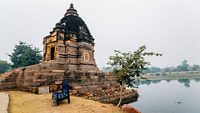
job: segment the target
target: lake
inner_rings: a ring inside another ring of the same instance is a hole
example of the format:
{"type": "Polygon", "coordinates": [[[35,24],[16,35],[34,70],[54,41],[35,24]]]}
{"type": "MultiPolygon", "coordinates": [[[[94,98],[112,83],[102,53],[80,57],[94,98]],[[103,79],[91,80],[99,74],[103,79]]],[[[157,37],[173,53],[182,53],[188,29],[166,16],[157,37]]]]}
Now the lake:
{"type": "Polygon", "coordinates": [[[151,80],[141,82],[138,84],[138,88],[137,90],[139,94],[139,98],[138,98],[137,102],[136,102],[129,104],[143,113],[200,113],[200,79],[180,79],[178,80],[157,80],[149,81],[151,80]]]}

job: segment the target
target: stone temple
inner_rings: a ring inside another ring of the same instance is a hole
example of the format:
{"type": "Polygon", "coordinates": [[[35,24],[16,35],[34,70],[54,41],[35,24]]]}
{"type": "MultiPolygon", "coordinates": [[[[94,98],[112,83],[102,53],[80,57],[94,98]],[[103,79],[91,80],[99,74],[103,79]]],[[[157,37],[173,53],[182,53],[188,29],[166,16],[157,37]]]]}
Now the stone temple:
{"type": "Polygon", "coordinates": [[[96,65],[94,57],[94,44],[95,46],[94,40],[87,26],[83,20],[79,16],[76,9],[75,10],[72,3],[62,19],[56,25],[53,29],[48,36],[44,37],[43,41],[44,49],[43,61],[48,62],[57,63],[61,63],[67,65],[67,70],[76,71],[99,71],[99,70],[96,65]]]}
{"type": "MultiPolygon", "coordinates": [[[[65,13],[63,18],[58,22],[48,36],[43,38],[43,61],[39,64],[18,68],[5,73],[0,75],[0,91],[11,90],[18,90],[25,91],[38,94],[43,93],[45,88],[45,92],[50,92],[60,90],[61,86],[62,80],[67,80],[72,88],[70,91],[71,95],[82,96],[86,98],[109,103],[115,103],[119,98],[120,85],[116,81],[112,74],[100,72],[96,64],[94,56],[94,39],[91,34],[87,26],[83,20],[79,16],[76,9],[75,10],[72,3],[69,9],[65,13]]],[[[128,90],[124,89],[122,94],[125,100],[131,101],[138,96],[137,91],[133,90],[128,90]]]]}

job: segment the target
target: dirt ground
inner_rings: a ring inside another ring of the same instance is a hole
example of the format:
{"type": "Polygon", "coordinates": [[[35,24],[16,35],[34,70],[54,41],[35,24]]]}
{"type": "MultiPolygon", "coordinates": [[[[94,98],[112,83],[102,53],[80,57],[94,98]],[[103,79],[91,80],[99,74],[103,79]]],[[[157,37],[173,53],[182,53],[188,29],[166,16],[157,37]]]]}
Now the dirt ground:
{"type": "Polygon", "coordinates": [[[80,97],[71,96],[71,103],[69,104],[68,105],[67,101],[63,101],[59,106],[52,106],[51,95],[52,94],[46,94],[38,95],[30,93],[19,91],[10,91],[6,92],[8,93],[10,98],[9,109],[8,108],[9,113],[123,113],[120,108],[117,107],[112,105],[113,104],[104,104],[96,101],[90,100],[85,99],[80,97]]]}

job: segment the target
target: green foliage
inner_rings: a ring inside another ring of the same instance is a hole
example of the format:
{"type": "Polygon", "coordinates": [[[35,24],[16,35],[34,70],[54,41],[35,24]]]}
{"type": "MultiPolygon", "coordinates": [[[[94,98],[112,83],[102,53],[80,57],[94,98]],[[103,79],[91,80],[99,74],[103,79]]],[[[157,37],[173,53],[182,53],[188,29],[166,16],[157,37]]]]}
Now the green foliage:
{"type": "Polygon", "coordinates": [[[115,50],[115,54],[114,56],[110,56],[110,61],[107,63],[113,67],[113,72],[115,77],[117,81],[118,82],[122,85],[126,84],[126,85],[131,87],[135,84],[134,83],[135,78],[141,76],[142,73],[145,68],[145,66],[150,65],[150,62],[145,61],[145,56],[161,56],[162,54],[151,52],[146,52],[146,46],[140,46],[137,51],[131,52],[126,53],[115,50]]]}
{"type": "Polygon", "coordinates": [[[115,50],[115,54],[114,56],[110,56],[110,61],[107,63],[113,67],[113,72],[116,79],[119,84],[120,82],[120,99],[118,104],[117,105],[118,107],[121,103],[122,99],[122,91],[124,87],[124,85],[127,85],[129,87],[133,87],[134,85],[134,80],[138,81],[137,80],[136,78],[138,78],[142,73],[145,68],[146,65],[150,65],[150,62],[145,61],[145,56],[161,56],[162,54],[151,52],[146,52],[146,46],[140,46],[137,51],[131,52],[126,53],[115,50]]]}
{"type": "Polygon", "coordinates": [[[200,71],[200,65],[193,65],[191,69],[191,71],[200,71]]]}
{"type": "Polygon", "coordinates": [[[40,61],[42,57],[40,53],[42,51],[39,51],[39,48],[33,47],[32,46],[20,41],[18,45],[15,45],[14,51],[10,56],[9,54],[12,63],[14,64],[11,66],[15,68],[20,67],[27,66],[35,64],[38,64],[40,61]]]}
{"type": "Polygon", "coordinates": [[[2,60],[0,60],[0,73],[3,73],[9,70],[10,68],[11,70],[11,65],[6,61],[2,60]]]}
{"type": "Polygon", "coordinates": [[[183,60],[181,65],[177,66],[177,71],[189,71],[189,65],[187,61],[188,60],[183,60]]]}

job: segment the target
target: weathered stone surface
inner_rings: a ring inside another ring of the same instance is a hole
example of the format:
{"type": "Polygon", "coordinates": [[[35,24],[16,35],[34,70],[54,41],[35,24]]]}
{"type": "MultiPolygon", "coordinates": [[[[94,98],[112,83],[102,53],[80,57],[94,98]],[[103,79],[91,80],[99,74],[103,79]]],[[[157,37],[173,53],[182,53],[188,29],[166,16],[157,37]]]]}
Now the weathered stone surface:
{"type": "Polygon", "coordinates": [[[35,93],[38,94],[38,87],[30,87],[30,91],[31,93],[35,93]]]}
{"type": "Polygon", "coordinates": [[[77,90],[81,90],[82,86],[74,86],[73,89],[77,90]]]}
{"type": "MultiPolygon", "coordinates": [[[[122,105],[125,104],[131,103],[137,101],[138,97],[138,95],[137,91],[133,90],[124,90],[122,93],[122,105]]],[[[116,91],[111,95],[112,99],[111,101],[110,99],[110,103],[117,105],[119,101],[119,91],[120,90],[116,91]]]]}
{"type": "Polygon", "coordinates": [[[60,73],[64,73],[66,71],[64,70],[50,70],[53,72],[60,73]]]}
{"type": "Polygon", "coordinates": [[[124,104],[122,107],[122,111],[129,113],[141,113],[141,112],[127,104],[124,104]]]}
{"type": "Polygon", "coordinates": [[[58,90],[58,86],[56,85],[49,85],[49,90],[50,92],[57,91],[58,90]]]}
{"type": "Polygon", "coordinates": [[[40,85],[40,83],[39,82],[35,82],[34,84],[33,82],[31,86],[34,87],[39,87],[40,85]]]}
{"type": "Polygon", "coordinates": [[[55,81],[55,84],[58,85],[62,84],[62,81],[55,81]]]}
{"type": "Polygon", "coordinates": [[[38,92],[38,94],[45,94],[49,93],[49,86],[41,86],[43,87],[39,87],[38,92]]]}
{"type": "Polygon", "coordinates": [[[76,90],[72,90],[70,91],[71,95],[75,95],[79,92],[76,90]]]}

